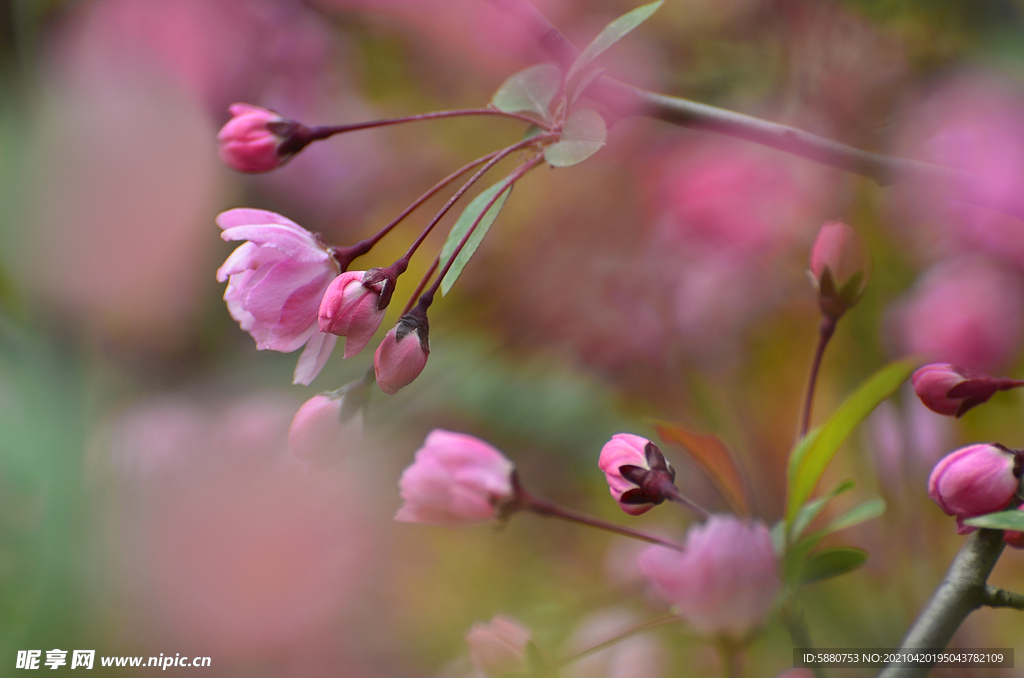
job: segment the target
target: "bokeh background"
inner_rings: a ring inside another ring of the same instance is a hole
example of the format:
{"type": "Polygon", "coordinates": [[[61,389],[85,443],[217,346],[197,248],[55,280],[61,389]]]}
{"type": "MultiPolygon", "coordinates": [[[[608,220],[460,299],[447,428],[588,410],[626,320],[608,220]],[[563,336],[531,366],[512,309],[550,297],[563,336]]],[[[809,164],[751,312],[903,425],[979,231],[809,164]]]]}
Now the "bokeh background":
{"type": "MultiPolygon", "coordinates": [[[[473,623],[503,612],[520,620],[555,655],[665,610],[635,570],[633,544],[524,514],[503,528],[451,530],[393,523],[399,475],[428,431],[438,427],[480,435],[514,459],[527,486],[568,506],[669,535],[682,535],[689,517],[670,505],[631,520],[612,501],[595,461],[603,441],[623,430],[653,437],[651,419],[676,421],[720,435],[742,459],[761,519],[771,524],[783,513],[784,471],[819,318],[805,271],[810,244],[824,220],[846,220],[868,239],[876,266],[866,297],[842,322],[824,364],[816,418],[820,422],[864,377],[892,358],[917,352],[1019,379],[1024,318],[1024,222],[946,199],[925,188],[884,187],[776,151],[639,118],[615,121],[606,148],[578,168],[535,171],[522,182],[458,286],[431,309],[431,358],[421,378],[392,398],[377,392],[326,471],[310,472],[286,452],[287,424],[304,399],[362,376],[372,356],[334,357],[310,388],[289,385],[296,356],[258,351],[227,313],[213,272],[233,247],[219,240],[214,215],[237,205],[275,210],[343,245],[372,233],[447,172],[522,135],[521,125],[496,119],[459,119],[353,133],[317,144],[271,175],[240,176],[218,163],[214,138],[232,102],[249,101],[311,124],[341,123],[441,109],[482,106],[507,76],[544,58],[518,24],[482,0],[1,0],[0,19],[0,675],[12,673],[18,649],[95,649],[98,655],[208,655],[213,676],[470,677],[463,636],[473,623]]],[[[979,173],[992,196],[1019,196],[1024,188],[1024,1],[1012,0],[668,0],[658,14],[603,57],[612,74],[643,86],[791,124],[863,148],[939,162],[979,173]]],[[[825,647],[894,647],[964,540],[926,494],[926,478],[935,460],[962,443],[993,440],[1022,447],[1021,396],[1007,392],[958,421],[942,419],[901,390],[844,446],[821,486],[852,475],[859,484],[836,508],[879,494],[889,503],[884,517],[829,539],[869,550],[864,569],[808,588],[800,596],[813,639],[825,647]]],[[[634,662],[596,661],[584,674],[598,678],[718,675],[716,651],[681,628],[670,628],[631,646],[634,662]]],[[[633,3],[623,0],[538,0],[537,6],[580,47],[633,3]]],[[[984,609],[970,617],[954,641],[962,647],[1022,647],[1024,615],[984,609]]],[[[745,676],[773,676],[791,665],[791,642],[774,621],[746,655],[745,676]]],[[[390,264],[442,202],[438,198],[393,233],[356,266],[390,264]]],[[[720,511],[727,505],[682,450],[665,445],[685,492],[720,511]]],[[[1024,555],[1008,549],[990,581],[1024,591],[1024,555]]],[[[430,238],[395,295],[402,302],[444,239],[430,238]]],[[[147,675],[154,670],[120,668],[111,675],[147,675]]]]}

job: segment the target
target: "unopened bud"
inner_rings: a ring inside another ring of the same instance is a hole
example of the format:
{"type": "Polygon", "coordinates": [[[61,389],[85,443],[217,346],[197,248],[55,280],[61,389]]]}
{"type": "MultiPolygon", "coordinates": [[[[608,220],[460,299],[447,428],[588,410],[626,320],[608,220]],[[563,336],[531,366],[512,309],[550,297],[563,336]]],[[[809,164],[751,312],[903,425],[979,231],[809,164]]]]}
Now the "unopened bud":
{"type": "Polygon", "coordinates": [[[349,271],[338,276],[327,289],[319,309],[319,329],[323,332],[346,337],[344,357],[349,358],[361,351],[369,342],[379,327],[386,310],[378,308],[381,293],[378,285],[376,289],[365,282],[366,272],[360,271],[349,271]]]}
{"type": "Polygon", "coordinates": [[[871,257],[866,245],[854,229],[840,222],[830,222],[823,225],[813,245],[810,260],[810,268],[819,297],[819,305],[823,314],[837,319],[859,302],[866,288],[871,270],[871,257]]]}
{"type": "Polygon", "coordinates": [[[513,674],[525,675],[528,669],[526,658],[526,648],[531,639],[529,630],[510,618],[498,614],[488,623],[476,623],[465,638],[474,667],[488,678],[500,678],[513,674]]]}
{"type": "Polygon", "coordinates": [[[615,435],[602,449],[599,460],[599,466],[606,476],[610,492],[625,513],[639,516],[669,498],[663,493],[675,480],[675,472],[658,447],[645,438],[630,434],[621,433],[615,435]]]}
{"type": "Polygon", "coordinates": [[[285,163],[291,156],[303,147],[305,143],[297,145],[292,141],[303,125],[284,118],[275,112],[247,104],[236,103],[229,108],[233,117],[218,133],[219,156],[228,165],[239,172],[258,173],[270,171],[285,163]]]}
{"type": "Polygon", "coordinates": [[[971,445],[952,452],[940,461],[932,471],[928,485],[929,495],[945,513],[958,518],[958,532],[965,533],[973,530],[961,524],[962,519],[986,514],[1005,508],[1016,492],[1021,472],[1021,456],[998,443],[971,445]]]}
{"type": "Polygon", "coordinates": [[[421,311],[415,309],[400,318],[399,322],[388,333],[376,351],[374,361],[376,380],[382,391],[392,395],[416,379],[425,367],[429,354],[429,327],[426,315],[421,311]]]}
{"type": "Polygon", "coordinates": [[[912,378],[914,390],[923,403],[930,409],[940,414],[959,417],[975,406],[985,403],[999,390],[1007,390],[1023,385],[1024,382],[1003,378],[995,378],[983,373],[945,363],[933,363],[918,369],[912,378]]]}

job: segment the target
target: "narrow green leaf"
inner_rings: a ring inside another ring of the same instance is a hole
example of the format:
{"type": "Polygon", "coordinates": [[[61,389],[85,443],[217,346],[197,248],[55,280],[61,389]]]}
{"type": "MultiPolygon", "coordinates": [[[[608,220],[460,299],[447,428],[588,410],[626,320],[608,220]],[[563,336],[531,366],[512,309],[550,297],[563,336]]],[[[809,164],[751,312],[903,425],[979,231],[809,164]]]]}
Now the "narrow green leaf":
{"type": "Polygon", "coordinates": [[[446,295],[457,280],[465,266],[476,251],[484,237],[503,207],[512,187],[504,180],[482,192],[465,208],[452,228],[441,251],[439,266],[444,267],[466,234],[479,219],[478,224],[442,281],[441,285],[442,295],[446,295]],[[495,201],[481,218],[482,212],[493,199],[495,201]],[[501,195],[494,199],[500,190],[501,195]]]}
{"type": "Polygon", "coordinates": [[[502,84],[492,98],[491,104],[499,110],[510,113],[525,112],[537,114],[546,121],[551,120],[549,106],[562,84],[562,75],[558,67],[551,64],[542,64],[527,68],[513,75],[502,84]]]}
{"type": "Polygon", "coordinates": [[[586,67],[598,56],[652,15],[663,4],[663,0],[658,1],[637,8],[621,16],[608,24],[596,38],[584,49],[566,74],[566,82],[570,81],[574,75],[586,67]]]}
{"type": "Polygon", "coordinates": [[[911,359],[890,364],[877,372],[862,385],[832,416],[826,423],[814,431],[796,446],[790,457],[788,477],[789,481],[786,513],[787,521],[792,523],[800,507],[808,499],[825,470],[839,448],[852,432],[882,401],[891,396],[916,368],[919,362],[911,359]]]}
{"type": "Polygon", "coordinates": [[[553,167],[566,167],[580,163],[594,154],[604,145],[607,132],[603,119],[597,112],[590,109],[579,109],[571,113],[565,123],[560,140],[545,149],[544,159],[553,167]]]}
{"type": "Polygon", "coordinates": [[[800,578],[800,584],[806,584],[837,576],[856,569],[864,564],[868,558],[868,554],[861,549],[850,547],[839,547],[821,551],[808,558],[804,565],[800,578]]]}
{"type": "Polygon", "coordinates": [[[880,516],[884,513],[886,505],[883,499],[876,497],[865,501],[855,506],[829,523],[823,530],[823,536],[841,530],[848,528],[880,516]]]}
{"type": "Polygon", "coordinates": [[[770,533],[773,549],[777,557],[781,557],[786,552],[786,540],[785,531],[786,525],[784,520],[781,520],[772,526],[770,533]]]}
{"type": "Polygon", "coordinates": [[[1024,531],[1024,510],[1014,510],[999,512],[967,519],[963,521],[966,524],[974,527],[1005,530],[1024,531]]]}
{"type": "Polygon", "coordinates": [[[570,107],[574,106],[578,99],[593,82],[608,70],[605,68],[597,68],[583,74],[574,87],[570,102],[570,107]]]}
{"type": "Polygon", "coordinates": [[[852,479],[845,479],[829,492],[825,497],[809,502],[802,507],[793,521],[790,536],[790,541],[795,541],[803,532],[812,521],[817,517],[828,501],[852,489],[856,486],[856,482],[852,479]]]}

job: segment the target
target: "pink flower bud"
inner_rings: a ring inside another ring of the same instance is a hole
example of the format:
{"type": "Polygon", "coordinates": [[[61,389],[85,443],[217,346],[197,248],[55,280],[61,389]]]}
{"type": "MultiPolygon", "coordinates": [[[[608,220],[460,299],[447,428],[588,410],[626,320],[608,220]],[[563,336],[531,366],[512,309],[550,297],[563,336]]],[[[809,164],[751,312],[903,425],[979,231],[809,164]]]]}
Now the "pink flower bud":
{"type": "Polygon", "coordinates": [[[426,315],[422,312],[415,309],[400,318],[399,322],[388,333],[376,351],[374,358],[374,365],[377,382],[382,391],[392,395],[416,379],[425,367],[430,352],[428,339],[429,327],[426,315]]]}
{"type": "Polygon", "coordinates": [[[912,377],[913,387],[920,400],[930,409],[940,414],[959,417],[975,406],[985,403],[999,390],[1007,390],[1023,385],[1023,382],[1002,378],[995,378],[985,374],[946,363],[933,363],[918,369],[912,377]]]}
{"type": "Polygon", "coordinates": [[[229,166],[239,172],[254,173],[267,172],[281,165],[289,159],[292,153],[281,152],[281,144],[289,138],[290,134],[298,125],[269,110],[247,104],[238,103],[233,105],[229,109],[233,117],[218,133],[219,156],[229,166]]]}
{"type": "Polygon", "coordinates": [[[501,507],[513,497],[512,474],[515,466],[496,449],[475,437],[436,429],[428,435],[424,444],[417,452],[414,463],[405,469],[398,483],[404,503],[395,516],[397,521],[446,526],[460,526],[486,522],[495,518],[501,507]]]}
{"type": "Polygon", "coordinates": [[[221,237],[227,241],[247,240],[231,254],[217,272],[217,280],[229,282],[224,297],[230,314],[256,341],[257,349],[290,352],[305,346],[296,367],[293,382],[308,385],[324,366],[335,345],[336,337],[318,331],[317,312],[326,289],[339,272],[339,267],[326,246],[317,236],[284,217],[272,212],[253,209],[234,209],[218,214],[217,223],[223,230],[221,237]]]}
{"type": "Polygon", "coordinates": [[[321,466],[340,460],[346,437],[346,427],[342,421],[343,398],[330,396],[325,394],[318,394],[304,403],[295,414],[288,432],[289,451],[296,458],[321,466]]]}
{"type": "Polygon", "coordinates": [[[860,236],[851,227],[839,222],[830,222],[823,225],[812,248],[810,266],[819,294],[819,304],[823,313],[837,318],[858,302],[866,289],[871,267],[870,253],[860,236]]]}
{"type": "Polygon", "coordinates": [[[476,623],[465,637],[473,666],[488,678],[501,678],[510,674],[525,674],[529,669],[525,655],[526,647],[532,638],[528,629],[509,617],[497,615],[488,623],[476,623]]]}
{"type": "MultiPolygon", "coordinates": [[[[941,460],[932,471],[928,485],[929,495],[947,515],[955,516],[959,519],[987,514],[1005,508],[1015,494],[1019,483],[1020,465],[1017,454],[1001,445],[994,444],[976,444],[956,450],[941,460]]],[[[958,522],[958,532],[963,533],[974,530],[963,525],[958,522]]]]}
{"type": "MultiPolygon", "coordinates": [[[[1024,532],[1012,530],[1004,530],[1003,539],[1005,543],[1014,548],[1020,549],[1024,549],[1024,532]]],[[[1021,505],[1017,510],[1024,510],[1024,505],[1021,505]]]]}
{"type": "Polygon", "coordinates": [[[347,337],[343,358],[352,357],[364,348],[376,332],[384,317],[386,311],[379,307],[380,289],[363,284],[365,271],[350,271],[340,274],[329,286],[321,303],[319,311],[319,327],[321,332],[347,337]]]}
{"type": "Polygon", "coordinates": [[[735,641],[741,640],[766,621],[781,585],[769,531],[762,523],[744,521],[729,515],[713,515],[702,525],[693,526],[689,529],[684,551],[680,552],[658,546],[648,548],[640,555],[638,563],[641,570],[661,596],[679,609],[680,613],[698,634],[713,638],[725,637],[735,641]]]}
{"type": "Polygon", "coordinates": [[[631,434],[621,433],[615,435],[602,449],[599,459],[599,467],[605,473],[611,494],[619,504],[623,511],[631,515],[641,515],[666,499],[659,491],[658,481],[664,477],[670,485],[676,474],[658,448],[645,438],[631,434]],[[650,479],[652,470],[659,477],[650,479]]]}

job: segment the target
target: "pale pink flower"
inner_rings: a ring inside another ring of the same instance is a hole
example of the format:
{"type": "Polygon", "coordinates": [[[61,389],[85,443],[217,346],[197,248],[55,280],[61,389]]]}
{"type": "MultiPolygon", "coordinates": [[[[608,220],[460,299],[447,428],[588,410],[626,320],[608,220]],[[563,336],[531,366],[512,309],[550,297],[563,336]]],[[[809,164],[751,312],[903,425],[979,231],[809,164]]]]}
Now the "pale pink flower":
{"type": "Polygon", "coordinates": [[[254,173],[266,172],[276,168],[288,160],[292,154],[279,152],[279,146],[288,138],[280,132],[293,124],[273,111],[243,103],[235,103],[229,109],[233,117],[226,123],[217,136],[219,157],[229,166],[239,172],[254,173]]]}
{"type": "Polygon", "coordinates": [[[962,525],[962,519],[986,514],[1004,509],[1013,497],[1019,484],[1019,478],[1016,470],[1018,455],[998,444],[975,444],[954,451],[941,460],[935,467],[928,481],[928,494],[946,514],[958,518],[958,533],[964,534],[975,529],[962,525]]]}
{"type": "Polygon", "coordinates": [[[329,463],[340,460],[345,441],[353,432],[351,428],[344,425],[342,419],[343,398],[318,393],[299,408],[293,419],[288,432],[289,451],[296,458],[313,463],[322,462],[329,463]]]}
{"type": "Polygon", "coordinates": [[[781,585],[769,531],[762,523],[744,521],[730,515],[712,515],[704,524],[691,527],[688,532],[684,551],[680,552],[658,546],[648,548],[639,556],[639,566],[661,596],[679,609],[680,613],[698,634],[710,637],[726,637],[736,641],[744,639],[767,619],[781,585]]]}
{"type": "Polygon", "coordinates": [[[377,385],[386,393],[392,395],[416,379],[425,367],[429,354],[428,327],[426,315],[414,311],[401,317],[394,328],[389,331],[375,353],[374,364],[377,385]]]}
{"type": "Polygon", "coordinates": [[[379,327],[385,314],[385,309],[378,308],[381,295],[380,285],[375,289],[362,284],[366,271],[348,271],[337,277],[328,288],[319,308],[319,326],[321,331],[346,338],[344,358],[352,357],[362,350],[369,342],[379,327]]]}
{"type": "Polygon", "coordinates": [[[472,663],[477,670],[489,678],[501,678],[510,674],[522,674],[528,670],[525,654],[526,647],[532,638],[529,630],[511,618],[499,614],[488,623],[476,623],[465,637],[472,663]]]}
{"type": "Polygon", "coordinates": [[[987,373],[997,371],[1017,353],[1024,330],[1024,287],[1019,276],[990,260],[978,257],[968,257],[939,264],[923,276],[910,294],[895,310],[894,327],[903,352],[923,355],[932,359],[987,373]]]}
{"type": "Polygon", "coordinates": [[[269,211],[250,209],[234,209],[220,214],[217,218],[224,241],[248,240],[231,254],[217,272],[217,280],[229,282],[224,297],[231,315],[256,341],[258,350],[269,349],[284,352],[291,352],[305,345],[295,370],[294,383],[308,385],[322,369],[335,345],[336,336],[319,332],[317,315],[320,303],[329,284],[339,273],[339,268],[325,244],[313,234],[284,217],[269,211]]]}
{"type": "Polygon", "coordinates": [[[497,450],[481,440],[472,436],[436,429],[428,435],[424,444],[417,452],[414,463],[405,469],[399,482],[403,504],[395,516],[396,521],[447,526],[460,526],[486,522],[495,518],[500,507],[514,496],[511,479],[514,465],[497,450]]]}

